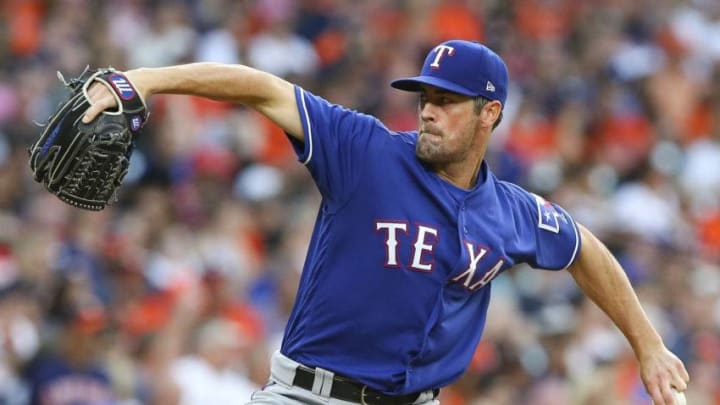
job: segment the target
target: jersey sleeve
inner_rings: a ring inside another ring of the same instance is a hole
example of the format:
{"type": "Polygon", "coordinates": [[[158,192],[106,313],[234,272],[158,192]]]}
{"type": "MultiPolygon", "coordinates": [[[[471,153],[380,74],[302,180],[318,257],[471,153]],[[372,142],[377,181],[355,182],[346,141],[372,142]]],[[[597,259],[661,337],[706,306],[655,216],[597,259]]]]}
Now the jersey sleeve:
{"type": "Polygon", "coordinates": [[[364,166],[374,158],[372,149],[378,149],[378,145],[385,140],[388,131],[376,118],[330,103],[324,99],[296,86],[294,90],[304,132],[304,143],[289,137],[299,161],[305,165],[311,174],[324,198],[334,201],[341,201],[351,194],[359,176],[362,174],[364,166]]]}
{"type": "Polygon", "coordinates": [[[522,260],[534,268],[553,270],[562,270],[571,266],[579,255],[581,247],[581,239],[578,227],[568,212],[558,205],[547,200],[542,197],[515,186],[513,188],[516,228],[516,247],[522,260]]]}

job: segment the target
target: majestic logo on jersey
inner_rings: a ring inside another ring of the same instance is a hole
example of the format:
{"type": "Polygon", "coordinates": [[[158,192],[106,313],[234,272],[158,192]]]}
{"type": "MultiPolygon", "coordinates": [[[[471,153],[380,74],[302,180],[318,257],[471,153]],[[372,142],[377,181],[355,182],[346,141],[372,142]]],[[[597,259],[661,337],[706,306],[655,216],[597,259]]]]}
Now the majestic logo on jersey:
{"type": "Polygon", "coordinates": [[[568,221],[564,214],[561,213],[556,210],[553,204],[541,197],[533,193],[537,204],[538,214],[538,227],[542,229],[556,233],[559,233],[560,229],[560,225],[559,218],[563,223],[568,223],[568,221]]]}
{"type": "Polygon", "coordinates": [[[442,58],[446,55],[452,56],[455,51],[454,47],[446,45],[439,45],[434,48],[435,53],[435,58],[430,66],[435,69],[440,69],[440,62],[442,58]]]}

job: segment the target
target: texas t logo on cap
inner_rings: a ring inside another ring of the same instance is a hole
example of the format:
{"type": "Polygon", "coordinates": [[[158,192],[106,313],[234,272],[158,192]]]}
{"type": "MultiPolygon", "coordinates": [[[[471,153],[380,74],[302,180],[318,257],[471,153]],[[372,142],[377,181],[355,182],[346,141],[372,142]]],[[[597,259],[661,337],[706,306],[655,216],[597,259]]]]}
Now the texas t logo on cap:
{"type": "Polygon", "coordinates": [[[504,106],[507,94],[508,76],[507,68],[503,60],[497,54],[487,47],[477,42],[461,40],[450,40],[436,46],[428,52],[419,76],[403,78],[395,80],[390,84],[394,87],[401,90],[417,92],[421,90],[421,85],[429,85],[471,97],[481,96],[490,100],[500,101],[504,106]]]}
{"type": "Polygon", "coordinates": [[[429,65],[433,68],[440,68],[440,61],[446,53],[451,56],[453,55],[455,50],[453,47],[445,45],[439,45],[434,48],[436,55],[434,61],[429,65]]]}

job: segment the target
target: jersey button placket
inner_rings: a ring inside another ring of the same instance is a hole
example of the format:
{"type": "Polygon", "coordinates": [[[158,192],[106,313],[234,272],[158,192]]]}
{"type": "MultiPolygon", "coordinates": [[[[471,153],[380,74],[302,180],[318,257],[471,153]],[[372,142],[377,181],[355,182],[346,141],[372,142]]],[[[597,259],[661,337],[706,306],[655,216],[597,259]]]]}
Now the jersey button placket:
{"type": "Polygon", "coordinates": [[[468,229],[466,225],[465,224],[465,216],[466,206],[464,202],[460,204],[460,222],[462,225],[462,230],[465,235],[469,234],[468,233],[468,229]]]}

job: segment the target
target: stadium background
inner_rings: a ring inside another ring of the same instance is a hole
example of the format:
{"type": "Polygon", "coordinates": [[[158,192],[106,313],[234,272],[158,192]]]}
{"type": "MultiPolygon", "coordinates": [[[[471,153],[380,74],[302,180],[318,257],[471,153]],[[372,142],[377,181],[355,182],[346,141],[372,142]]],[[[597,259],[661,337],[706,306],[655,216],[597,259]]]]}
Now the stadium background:
{"type": "MultiPolygon", "coordinates": [[[[446,38],[478,39],[497,50],[508,62],[512,86],[502,125],[496,130],[488,159],[499,177],[512,180],[561,204],[608,243],[625,267],[649,315],[671,349],[684,360],[692,376],[688,396],[690,405],[720,404],[720,3],[713,0],[569,0],[485,1],[441,0],[88,1],[0,0],[0,404],[26,404],[30,390],[42,383],[43,360],[53,353],[70,365],[93,361],[112,378],[110,386],[119,404],[230,404],[266,381],[268,353],[277,347],[289,311],[318,202],[317,191],[278,130],[255,112],[234,106],[181,96],[154,96],[151,115],[118,202],[99,214],[73,210],[37,186],[29,176],[26,148],[40,132],[34,121],[43,122],[65,93],[54,72],[76,75],[87,65],[126,68],[204,61],[248,64],[285,77],[330,100],[375,115],[395,129],[414,128],[416,99],[386,86],[391,78],[415,73],[430,45],[446,38]],[[224,371],[211,373],[208,363],[224,371]]],[[[464,378],[442,393],[443,405],[648,404],[630,348],[601,312],[583,298],[567,274],[521,269],[500,277],[495,284],[486,334],[464,378]]]]}

